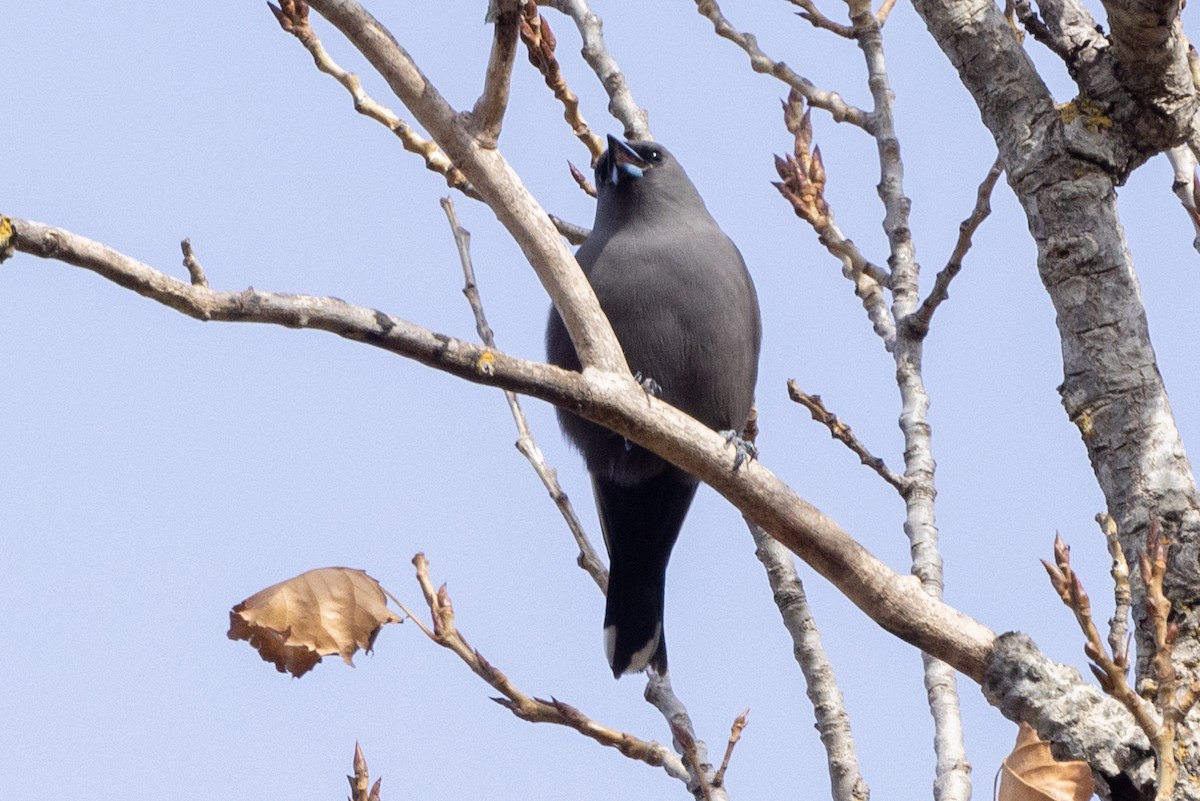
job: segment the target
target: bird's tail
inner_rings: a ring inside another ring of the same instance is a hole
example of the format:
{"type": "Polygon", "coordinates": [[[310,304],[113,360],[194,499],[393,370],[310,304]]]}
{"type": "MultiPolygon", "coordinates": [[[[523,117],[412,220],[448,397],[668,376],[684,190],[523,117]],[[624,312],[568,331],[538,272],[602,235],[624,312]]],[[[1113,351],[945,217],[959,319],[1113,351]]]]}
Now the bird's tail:
{"type": "Polygon", "coordinates": [[[669,469],[654,477],[626,486],[598,477],[594,478],[594,488],[610,559],[610,571],[604,624],[606,652],[615,677],[641,671],[651,664],[661,675],[667,669],[667,656],[663,626],[663,609],[666,567],[673,547],[697,487],[695,479],[674,469],[669,469]]]}

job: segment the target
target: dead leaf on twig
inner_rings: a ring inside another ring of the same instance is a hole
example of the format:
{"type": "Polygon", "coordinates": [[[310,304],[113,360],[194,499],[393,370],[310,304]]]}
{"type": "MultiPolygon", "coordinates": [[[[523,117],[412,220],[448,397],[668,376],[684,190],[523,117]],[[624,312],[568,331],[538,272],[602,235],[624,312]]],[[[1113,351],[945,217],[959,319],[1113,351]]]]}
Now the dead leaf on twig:
{"type": "Polygon", "coordinates": [[[1093,796],[1093,781],[1091,771],[1085,761],[1056,761],[1052,756],[1049,743],[1041,739],[1031,727],[1022,722],[1014,749],[1005,759],[1001,769],[1001,777],[998,801],[1086,801],[1093,796]]]}
{"type": "Polygon", "coordinates": [[[347,664],[353,664],[351,658],[358,649],[370,650],[382,624],[402,622],[402,618],[387,607],[385,593],[377,581],[358,569],[331,567],[309,571],[265,589],[233,607],[230,616],[229,639],[249,641],[265,660],[274,663],[279,672],[291,672],[296,678],[309,671],[326,655],[339,654],[347,664]]]}

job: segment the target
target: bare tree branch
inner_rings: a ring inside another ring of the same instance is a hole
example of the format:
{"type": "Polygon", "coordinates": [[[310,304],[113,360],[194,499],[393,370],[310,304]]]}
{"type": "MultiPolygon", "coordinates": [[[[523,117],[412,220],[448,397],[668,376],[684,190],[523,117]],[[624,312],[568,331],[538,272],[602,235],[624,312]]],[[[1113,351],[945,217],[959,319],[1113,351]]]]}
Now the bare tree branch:
{"type": "Polygon", "coordinates": [[[846,25],[834,22],[817,9],[813,0],[789,0],[792,4],[804,9],[796,14],[811,23],[814,27],[827,30],[841,37],[849,39],[854,39],[854,32],[852,28],[846,25]]]}
{"type": "Polygon", "coordinates": [[[649,397],[637,383],[613,380],[612,375],[593,370],[581,374],[523,360],[416,326],[402,319],[336,299],[248,290],[238,293],[214,291],[179,281],[91,240],[38,223],[12,218],[0,218],[0,232],[7,222],[13,233],[0,247],[12,246],[15,250],[83,267],[135,292],[198,319],[264,323],[323,330],[400,355],[473,382],[518,391],[567,408],[659,454],[710,484],[756,523],[816,569],[887,631],[946,661],[978,681],[997,635],[980,623],[924,593],[911,577],[897,575],[812,505],[802,499],[756,460],[735,472],[730,469],[733,457],[725,438],[655,397],[649,397]]]}
{"type": "Polygon", "coordinates": [[[442,96],[385,27],[355,0],[314,0],[309,4],[339,29],[383,77],[391,89],[466,176],[522,250],[560,312],[583,365],[614,375],[627,375],[628,371],[621,349],[586,279],[544,212],[497,150],[482,147],[462,124],[460,115],[442,96]]]}
{"type": "Polygon", "coordinates": [[[947,263],[937,274],[934,286],[917,311],[904,321],[915,336],[923,337],[927,335],[932,317],[939,305],[950,297],[948,291],[951,280],[961,271],[963,259],[971,246],[974,233],[991,212],[990,199],[991,193],[1003,169],[1002,159],[998,156],[977,190],[976,203],[970,215],[960,224],[957,242],[947,263]]]}
{"type": "Polygon", "coordinates": [[[561,219],[552,214],[548,216],[555,227],[565,239],[572,244],[579,245],[583,243],[590,234],[590,229],[577,225],[561,219]]]}
{"type": "Polygon", "coordinates": [[[493,43],[486,71],[483,90],[467,120],[468,129],[476,136],[481,146],[487,148],[496,148],[508,102],[512,70],[515,58],[517,35],[521,17],[520,0],[492,0],[487,20],[494,25],[493,43]]]}
{"type": "Polygon", "coordinates": [[[722,787],[724,783],[724,778],[730,763],[733,752],[748,722],[749,709],[748,708],[738,715],[731,726],[730,735],[722,762],[713,779],[713,786],[722,787]]]}
{"type": "Polygon", "coordinates": [[[790,398],[807,409],[815,421],[827,427],[833,437],[844,444],[857,455],[862,463],[873,470],[896,489],[902,497],[911,489],[911,484],[907,479],[888,468],[882,459],[873,455],[857,438],[850,427],[826,408],[820,396],[806,394],[794,379],[789,379],[787,385],[790,398]]]}
{"type": "Polygon", "coordinates": [[[724,788],[713,785],[714,770],[708,759],[706,743],[696,737],[691,719],[685,707],[675,694],[668,677],[652,670],[647,672],[647,682],[644,698],[663,715],[672,733],[675,749],[680,755],[689,775],[688,789],[698,801],[728,801],[728,796],[724,788]]]}
{"type": "Polygon", "coordinates": [[[207,287],[208,283],[203,269],[194,253],[190,240],[185,238],[181,243],[181,248],[183,255],[183,264],[188,271],[190,276],[192,285],[195,286],[207,287]]]}
{"type": "Polygon", "coordinates": [[[624,125],[625,138],[637,140],[653,139],[646,111],[635,102],[622,72],[604,42],[601,19],[591,10],[587,0],[541,0],[569,17],[575,22],[583,42],[582,56],[599,79],[609,98],[608,111],[624,125]]]}
{"type": "MultiPolygon", "coordinates": [[[[453,652],[478,676],[504,696],[492,699],[521,719],[535,723],[549,723],[570,728],[603,745],[614,748],[625,756],[663,769],[671,777],[687,782],[688,775],[679,759],[664,746],[652,741],[646,741],[600,724],[576,708],[553,698],[545,700],[529,696],[519,689],[508,677],[486,660],[478,650],[469,645],[457,628],[452,604],[445,586],[435,590],[428,573],[428,563],[423,553],[413,557],[417,578],[432,616],[432,629],[421,626],[422,630],[437,644],[453,652]]],[[[401,605],[409,619],[417,620],[401,605]]]]}
{"type": "Polygon", "coordinates": [[[357,112],[380,123],[395,134],[405,149],[422,157],[428,169],[444,176],[448,186],[476,199],[481,199],[467,179],[436,144],[421,137],[402,119],[390,109],[372,99],[363,89],[357,75],[340,67],[330,56],[308,22],[308,4],[299,0],[281,0],[280,6],[267,3],[283,29],[297,38],[311,54],[318,69],[336,79],[351,95],[357,112]]]}
{"type": "MultiPolygon", "coordinates": [[[[919,578],[926,594],[941,599],[943,592],[943,567],[938,541],[934,500],[936,496],[935,467],[928,416],[929,400],[922,374],[923,341],[902,325],[919,307],[919,271],[911,232],[910,201],[904,190],[904,170],[894,121],[892,92],[886,66],[881,23],[868,0],[846,0],[853,29],[867,66],[867,78],[873,101],[868,130],[876,141],[880,170],[879,194],[884,206],[883,230],[888,237],[892,320],[899,324],[892,351],[901,399],[900,427],[904,438],[905,477],[909,490],[903,494],[906,510],[904,530],[909,540],[913,574],[919,578]]],[[[953,668],[928,652],[922,652],[927,699],[935,727],[934,744],[936,759],[934,798],[940,801],[969,801],[971,795],[970,766],[966,752],[956,678],[953,668]]]]}
{"type": "Polygon", "coordinates": [[[744,51],[749,58],[752,69],[757,72],[772,75],[800,93],[810,105],[828,111],[836,122],[846,122],[869,130],[870,125],[869,114],[856,107],[849,105],[837,94],[820,89],[810,81],[794,72],[785,63],[774,61],[761,50],[754,35],[738,31],[724,16],[716,0],[696,0],[697,11],[712,22],[716,34],[732,42],[744,51]]]}
{"type": "MultiPolygon", "coordinates": [[[[568,497],[559,484],[556,470],[548,465],[529,427],[517,394],[506,389],[504,393],[518,431],[517,448],[530,463],[563,517],[579,549],[577,564],[589,574],[603,593],[607,592],[608,572],[591,543],[578,518],[568,497]]],[[[449,222],[457,247],[464,275],[465,286],[463,291],[471,307],[476,320],[476,329],[485,345],[494,350],[496,346],[493,333],[487,321],[477,286],[470,251],[470,233],[459,224],[452,200],[447,197],[440,201],[449,222]]]]}
{"type": "Polygon", "coordinates": [[[869,790],[861,774],[848,715],[842,694],[825,650],[802,584],[787,550],[755,524],[747,523],[756,547],[756,555],[766,570],[774,599],[793,642],[793,653],[805,679],[807,696],[812,704],[817,728],[826,753],[834,801],[869,801],[869,790]]]}
{"type": "Polygon", "coordinates": [[[1108,644],[1115,663],[1128,667],[1129,662],[1129,618],[1132,602],[1129,567],[1119,539],[1115,520],[1108,514],[1097,514],[1096,520],[1104,535],[1112,563],[1110,572],[1114,585],[1114,610],[1109,622],[1108,644]]]}
{"type": "Polygon", "coordinates": [[[553,92],[555,97],[563,106],[565,119],[578,139],[588,148],[592,164],[596,161],[605,149],[604,141],[593,133],[579,111],[579,99],[568,87],[555,54],[556,40],[548,22],[538,13],[536,3],[530,0],[524,6],[520,24],[520,36],[527,48],[530,61],[543,76],[546,84],[553,92]]]}

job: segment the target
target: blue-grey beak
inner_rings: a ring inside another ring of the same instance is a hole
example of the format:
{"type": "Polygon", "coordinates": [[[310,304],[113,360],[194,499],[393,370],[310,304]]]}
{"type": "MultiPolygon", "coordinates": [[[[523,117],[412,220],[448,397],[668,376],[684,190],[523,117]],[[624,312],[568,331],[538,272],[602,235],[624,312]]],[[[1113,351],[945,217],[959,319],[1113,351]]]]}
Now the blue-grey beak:
{"type": "Polygon", "coordinates": [[[629,179],[641,178],[648,163],[635,151],[627,144],[611,134],[607,136],[608,149],[600,165],[605,172],[608,182],[615,185],[620,183],[622,177],[629,179]]]}

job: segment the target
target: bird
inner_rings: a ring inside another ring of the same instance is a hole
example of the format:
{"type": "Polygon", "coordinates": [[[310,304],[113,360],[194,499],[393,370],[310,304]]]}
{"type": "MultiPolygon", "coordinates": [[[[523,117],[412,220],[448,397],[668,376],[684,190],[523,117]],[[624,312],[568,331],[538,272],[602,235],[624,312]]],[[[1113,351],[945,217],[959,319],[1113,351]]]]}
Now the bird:
{"type": "MultiPolygon", "coordinates": [[[[664,146],[652,141],[622,141],[609,134],[606,150],[595,166],[597,197],[594,226],[575,255],[616,335],[630,369],[646,390],[738,443],[753,403],[761,339],[761,319],[755,287],[739,250],[718,225],[681,165],[664,146]]],[[[581,453],[590,476],[610,565],[604,625],[605,650],[614,678],[652,668],[661,676],[667,672],[667,655],[663,624],[666,566],[699,484],[694,476],[607,429],[559,407],[557,414],[565,438],[581,453]]],[[[551,307],[546,333],[547,360],[567,370],[581,371],[579,358],[558,312],[551,307]]]]}

